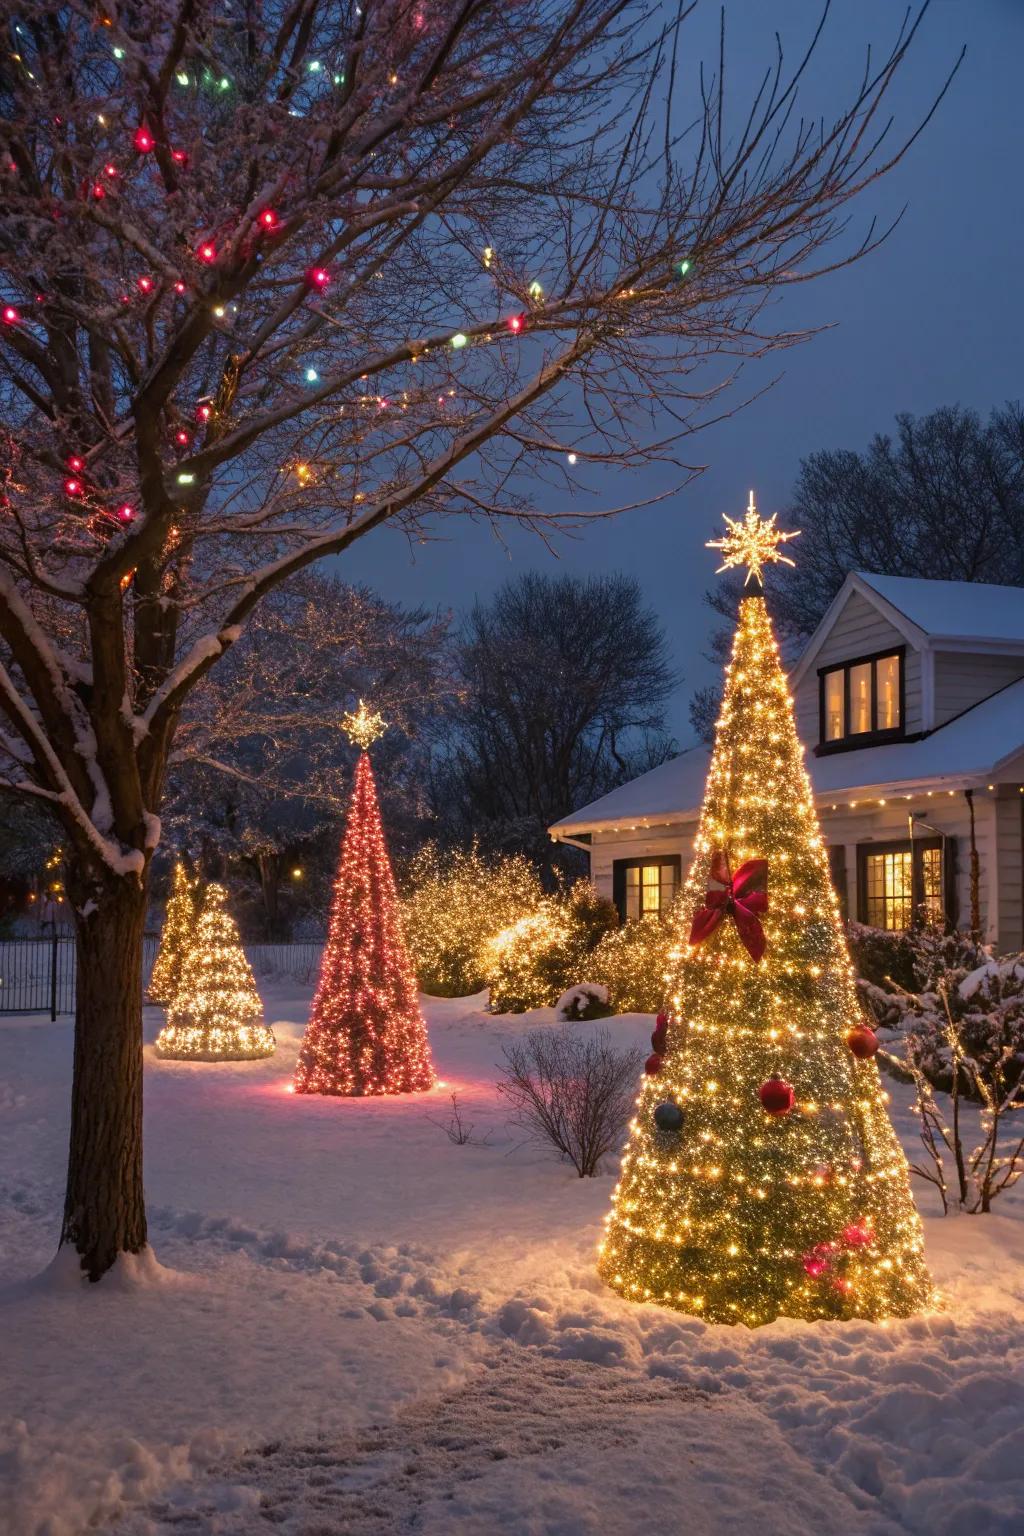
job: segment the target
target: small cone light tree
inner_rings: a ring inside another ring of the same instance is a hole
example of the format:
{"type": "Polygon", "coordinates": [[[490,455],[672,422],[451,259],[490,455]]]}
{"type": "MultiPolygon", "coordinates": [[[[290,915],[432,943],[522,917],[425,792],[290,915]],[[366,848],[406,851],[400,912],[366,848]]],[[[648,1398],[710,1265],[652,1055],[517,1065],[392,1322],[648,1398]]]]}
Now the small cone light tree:
{"type": "Polygon", "coordinates": [[[179,983],[168,1010],[168,1021],[156,1040],[156,1054],[163,1058],[209,1061],[257,1059],[274,1053],[276,1043],[272,1030],[264,1023],[262,1003],[232,915],[227,909],[227,891],[214,882],[207,888],[193,943],[185,956],[179,983]]]}
{"type": "Polygon", "coordinates": [[[148,995],[152,1001],[165,1005],[171,1002],[178,987],[185,955],[195,941],[196,903],[191,882],[181,860],[175,863],[172,879],[172,887],[161,936],[160,946],[149,982],[148,995]]]}
{"type": "MultiPolygon", "coordinates": [[[[742,600],[693,858],[682,902],[681,930],[671,954],[667,1011],[660,1016],[599,1262],[603,1279],[631,1300],[656,1302],[718,1322],[763,1324],[780,1315],[806,1319],[902,1317],[924,1308],[933,1296],[906,1162],[888,1116],[874,1053],[877,1043],[859,1011],[854,976],[794,720],[792,701],[762,594],[742,600]]],[[[758,517],[752,498],[746,516],[719,542],[727,567],[746,563],[757,578],[767,561],[791,562],[778,549],[788,535],[758,517]]]]}
{"type": "Polygon", "coordinates": [[[332,1095],[386,1095],[429,1090],[436,1082],[412,965],[405,946],[394,880],[386,846],[368,748],[386,727],[379,715],[370,713],[360,699],[358,711],[345,716],[342,724],[350,738],[361,748],[333,898],[328,937],[309,1023],[302,1043],[294,1081],[295,1092],[332,1095]]]}

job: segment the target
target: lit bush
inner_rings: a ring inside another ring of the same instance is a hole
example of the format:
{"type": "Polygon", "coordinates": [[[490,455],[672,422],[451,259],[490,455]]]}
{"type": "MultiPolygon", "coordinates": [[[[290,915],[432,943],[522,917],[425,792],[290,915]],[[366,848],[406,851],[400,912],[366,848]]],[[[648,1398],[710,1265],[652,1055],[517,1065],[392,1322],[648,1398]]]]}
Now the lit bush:
{"type": "Polygon", "coordinates": [[[570,927],[556,900],[546,898],[536,910],[520,918],[491,937],[485,948],[485,967],[490,988],[490,1005],[494,1012],[519,1012],[553,1003],[564,987],[558,986],[558,978],[564,976],[568,963],[570,927]]]}
{"type": "Polygon", "coordinates": [[[617,1012],[658,1013],[665,1001],[666,977],[671,949],[678,943],[678,911],[674,907],[662,921],[651,919],[630,922],[605,935],[595,950],[588,967],[588,976],[608,987],[610,1006],[617,1012]]]}
{"type": "Polygon", "coordinates": [[[562,993],[588,973],[592,955],[601,940],[618,921],[614,905],[599,895],[589,881],[580,881],[565,894],[544,898],[534,910],[495,934],[486,945],[485,962],[493,1012],[518,1012],[555,1003],[562,993]]]}
{"type": "Polygon", "coordinates": [[[405,935],[421,990],[436,996],[464,996],[480,991],[487,983],[483,954],[486,940],[537,907],[543,896],[538,876],[523,856],[484,857],[477,848],[447,851],[429,843],[413,858],[403,883],[408,894],[403,904],[405,935]]]}

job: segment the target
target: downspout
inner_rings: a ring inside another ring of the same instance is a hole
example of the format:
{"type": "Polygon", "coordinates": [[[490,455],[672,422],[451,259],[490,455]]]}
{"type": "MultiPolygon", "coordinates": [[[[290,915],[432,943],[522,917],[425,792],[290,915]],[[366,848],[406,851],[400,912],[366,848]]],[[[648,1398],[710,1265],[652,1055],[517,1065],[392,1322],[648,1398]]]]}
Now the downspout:
{"type": "Polygon", "coordinates": [[[974,796],[974,788],[967,788],[964,792],[969,811],[970,871],[969,878],[970,900],[970,915],[971,935],[976,943],[980,942],[981,934],[980,907],[980,865],[976,839],[974,796]]]}

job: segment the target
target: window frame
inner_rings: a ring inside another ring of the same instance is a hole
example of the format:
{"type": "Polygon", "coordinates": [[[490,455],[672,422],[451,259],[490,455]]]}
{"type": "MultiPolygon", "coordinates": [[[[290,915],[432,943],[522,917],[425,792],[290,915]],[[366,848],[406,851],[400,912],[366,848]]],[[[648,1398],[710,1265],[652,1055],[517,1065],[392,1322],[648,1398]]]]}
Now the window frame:
{"type": "Polygon", "coordinates": [[[871,927],[879,926],[870,921],[868,913],[868,861],[871,857],[910,853],[912,857],[911,921],[907,928],[882,929],[887,932],[906,932],[913,927],[924,903],[924,855],[926,851],[939,851],[940,891],[939,895],[941,916],[951,921],[950,883],[953,876],[949,856],[949,837],[932,836],[881,842],[864,841],[857,844],[857,900],[858,922],[871,927]]]}
{"type": "MultiPolygon", "coordinates": [[[[660,869],[671,866],[675,875],[674,886],[677,897],[681,888],[682,855],[651,855],[651,856],[613,860],[613,901],[619,913],[620,923],[624,925],[627,921],[645,921],[642,915],[635,919],[628,918],[626,914],[626,900],[627,870],[636,869],[641,871],[645,868],[656,866],[660,869]]],[[[659,904],[657,920],[663,922],[669,908],[662,909],[659,904]]],[[[660,881],[659,877],[659,903],[660,899],[660,881]]]]}
{"type": "Polygon", "coordinates": [[[819,736],[816,754],[820,755],[856,749],[904,739],[906,735],[906,645],[883,649],[818,668],[819,700],[819,736]],[[900,722],[898,726],[882,729],[877,728],[877,662],[895,657],[898,666],[899,708],[900,722]],[[850,681],[852,669],[869,664],[871,669],[871,727],[870,731],[851,734],[848,729],[850,718],[850,681]],[[843,674],[843,715],[844,735],[831,740],[826,738],[826,678],[837,673],[843,674]]]}

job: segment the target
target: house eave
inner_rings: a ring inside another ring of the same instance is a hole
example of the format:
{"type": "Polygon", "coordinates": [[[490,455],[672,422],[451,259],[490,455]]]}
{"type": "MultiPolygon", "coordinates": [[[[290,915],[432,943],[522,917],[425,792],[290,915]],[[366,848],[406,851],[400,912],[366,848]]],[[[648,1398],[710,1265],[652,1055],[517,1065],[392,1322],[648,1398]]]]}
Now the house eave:
{"type": "MultiPolygon", "coordinates": [[[[991,768],[979,768],[967,772],[852,785],[836,791],[814,790],[814,801],[818,810],[867,808],[890,799],[911,800],[943,791],[953,795],[966,789],[984,788],[999,773],[997,765],[991,768]]],[[[653,832],[665,827],[684,826],[696,821],[700,814],[700,805],[688,809],[633,819],[620,817],[566,824],[556,824],[548,829],[553,841],[568,842],[585,834],[653,832]]]]}

